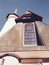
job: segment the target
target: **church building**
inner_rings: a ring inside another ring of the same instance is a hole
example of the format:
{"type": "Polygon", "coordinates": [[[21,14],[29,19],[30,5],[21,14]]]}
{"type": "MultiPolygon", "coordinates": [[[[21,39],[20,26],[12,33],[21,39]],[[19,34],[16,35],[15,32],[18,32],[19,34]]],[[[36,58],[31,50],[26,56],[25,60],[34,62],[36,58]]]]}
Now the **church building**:
{"type": "Polygon", "coordinates": [[[15,13],[12,13],[8,14],[6,18],[7,20],[0,33],[0,57],[2,58],[6,56],[11,56],[16,57],[19,61],[21,63],[26,65],[30,64],[31,65],[37,64],[35,65],[45,65],[42,63],[47,62],[49,62],[49,50],[48,52],[49,48],[49,25],[46,24],[42,21],[43,19],[44,18],[30,11],[26,11],[25,13],[19,16],[15,13]]]}

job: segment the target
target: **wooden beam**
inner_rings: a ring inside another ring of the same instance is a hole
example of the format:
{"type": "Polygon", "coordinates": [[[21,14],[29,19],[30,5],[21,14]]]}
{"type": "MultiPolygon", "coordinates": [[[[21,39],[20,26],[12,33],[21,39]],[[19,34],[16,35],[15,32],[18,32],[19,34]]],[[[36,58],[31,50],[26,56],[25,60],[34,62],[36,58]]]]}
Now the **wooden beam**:
{"type": "Polygon", "coordinates": [[[21,59],[21,63],[27,64],[36,63],[42,63],[49,62],[49,58],[39,58],[41,59],[37,58],[35,59],[21,59]]]}
{"type": "Polygon", "coordinates": [[[37,63],[42,63],[43,62],[42,59],[22,59],[21,62],[22,63],[26,64],[37,63]]]}

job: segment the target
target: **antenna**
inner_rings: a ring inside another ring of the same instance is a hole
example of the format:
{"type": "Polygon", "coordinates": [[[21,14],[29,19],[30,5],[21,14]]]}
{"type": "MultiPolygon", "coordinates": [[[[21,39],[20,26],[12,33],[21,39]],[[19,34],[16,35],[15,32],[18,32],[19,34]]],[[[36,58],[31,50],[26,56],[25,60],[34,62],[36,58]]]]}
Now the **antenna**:
{"type": "Polygon", "coordinates": [[[17,14],[18,10],[16,8],[14,12],[15,13],[17,14]]]}

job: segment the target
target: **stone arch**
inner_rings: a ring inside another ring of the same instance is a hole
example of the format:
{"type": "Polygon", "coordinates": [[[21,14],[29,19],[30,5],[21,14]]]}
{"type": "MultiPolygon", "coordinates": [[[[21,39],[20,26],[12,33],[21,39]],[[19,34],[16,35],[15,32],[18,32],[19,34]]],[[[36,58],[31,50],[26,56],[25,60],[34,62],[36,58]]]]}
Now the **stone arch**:
{"type": "Polygon", "coordinates": [[[0,64],[3,65],[1,64],[6,65],[7,62],[7,65],[8,65],[9,62],[9,65],[11,64],[11,62],[15,64],[17,64],[21,63],[21,60],[19,56],[13,53],[5,53],[7,54],[2,54],[4,55],[0,56],[0,64]]]}
{"type": "Polygon", "coordinates": [[[11,53],[5,53],[7,54],[2,54],[4,55],[0,56],[0,59],[4,58],[2,57],[10,56],[15,58],[19,60],[19,63],[21,59],[20,58],[18,55],[11,53]]]}

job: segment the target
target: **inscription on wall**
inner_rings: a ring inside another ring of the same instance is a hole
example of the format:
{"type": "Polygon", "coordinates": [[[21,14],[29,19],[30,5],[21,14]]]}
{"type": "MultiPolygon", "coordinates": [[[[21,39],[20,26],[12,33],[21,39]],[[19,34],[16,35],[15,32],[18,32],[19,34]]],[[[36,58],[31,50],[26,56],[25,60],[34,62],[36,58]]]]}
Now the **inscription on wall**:
{"type": "Polygon", "coordinates": [[[38,45],[36,43],[35,30],[34,25],[31,23],[27,23],[26,25],[25,23],[24,32],[24,45],[34,45],[32,46],[38,45]]]}

